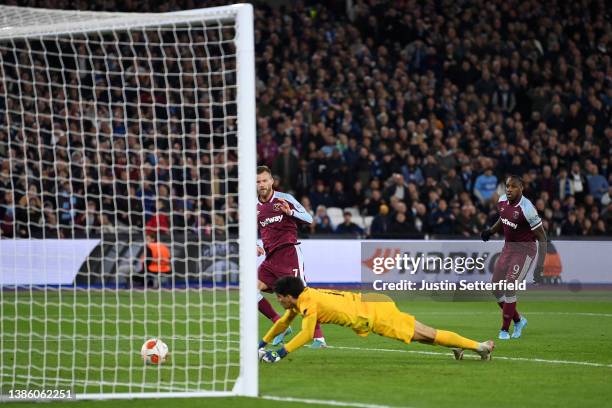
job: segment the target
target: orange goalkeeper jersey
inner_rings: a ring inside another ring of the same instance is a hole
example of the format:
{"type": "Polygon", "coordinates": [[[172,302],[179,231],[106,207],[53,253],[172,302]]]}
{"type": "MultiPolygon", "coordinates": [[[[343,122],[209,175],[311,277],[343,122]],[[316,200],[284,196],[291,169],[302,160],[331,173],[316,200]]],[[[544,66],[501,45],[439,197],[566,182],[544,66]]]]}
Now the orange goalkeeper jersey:
{"type": "Polygon", "coordinates": [[[412,335],[406,323],[402,324],[406,334],[394,335],[395,329],[386,326],[397,326],[398,317],[402,323],[402,318],[410,320],[411,316],[400,312],[390,298],[377,295],[364,295],[369,298],[365,302],[361,294],[350,292],[305,288],[297,300],[297,307],[287,310],[281,319],[277,321],[264,337],[263,340],[268,343],[272,341],[275,336],[283,332],[290,324],[298,314],[303,316],[301,331],[284,346],[287,351],[291,352],[301,347],[312,339],[317,321],[324,324],[334,324],[349,327],[360,336],[366,336],[372,331],[382,335],[396,338],[401,337],[402,340],[409,342],[412,335]]]}

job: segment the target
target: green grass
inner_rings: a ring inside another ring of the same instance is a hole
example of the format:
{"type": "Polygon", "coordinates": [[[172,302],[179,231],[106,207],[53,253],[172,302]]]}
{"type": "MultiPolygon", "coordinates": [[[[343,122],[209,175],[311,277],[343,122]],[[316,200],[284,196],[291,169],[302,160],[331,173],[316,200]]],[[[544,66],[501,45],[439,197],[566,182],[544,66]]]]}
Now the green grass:
{"type": "MultiPolygon", "coordinates": [[[[262,395],[410,407],[607,407],[612,396],[612,346],[612,299],[609,292],[533,292],[524,297],[518,307],[529,320],[523,339],[497,343],[493,361],[483,362],[472,359],[456,362],[445,349],[418,344],[408,345],[374,335],[363,339],[342,327],[324,326],[325,334],[332,348],[324,350],[301,349],[276,365],[260,365],[260,391],[262,395]],[[601,366],[568,363],[591,362],[601,366]]],[[[31,353],[17,353],[19,378],[28,379],[26,366],[49,367],[46,371],[31,368],[30,377],[65,378],[70,381],[72,373],[56,366],[85,365],[87,345],[91,353],[88,365],[105,368],[77,371],[73,385],[77,392],[98,392],[100,381],[138,384],[132,391],[159,384],[179,390],[186,386],[222,390],[231,388],[238,368],[211,367],[212,363],[237,363],[237,353],[227,353],[228,347],[238,348],[237,338],[228,339],[214,334],[214,330],[225,330],[229,317],[231,330],[238,331],[236,294],[205,291],[153,294],[133,293],[129,307],[130,295],[126,292],[113,293],[104,299],[98,294],[61,292],[62,300],[68,307],[57,308],[57,294],[35,294],[36,306],[20,303],[16,310],[12,292],[2,292],[1,374],[13,373],[15,339],[20,350],[32,349],[31,353]],[[172,352],[172,363],[159,368],[143,367],[138,360],[138,351],[144,337],[175,332],[175,337],[167,340],[172,352]],[[46,327],[48,353],[43,352],[43,338],[24,336],[31,330],[44,335],[46,327]],[[100,336],[105,341],[87,342],[83,335],[100,336]],[[46,310],[48,324],[29,317],[44,318],[46,310]],[[17,311],[19,320],[6,319],[17,311]],[[76,360],[71,359],[73,349],[78,351],[76,360]],[[212,308],[213,300],[223,305],[212,308]],[[160,326],[158,316],[163,316],[164,323],[160,326]],[[107,316],[104,323],[97,315],[107,316]],[[75,323],[75,315],[84,320],[75,323]],[[190,369],[181,368],[188,362],[190,369]]],[[[400,309],[410,312],[425,324],[454,331],[479,340],[496,337],[501,315],[493,302],[444,302],[425,298],[417,300],[398,299],[400,309]]],[[[121,401],[101,402],[71,402],[70,407],[84,406],[106,408],[164,407],[179,404],[183,407],[200,406],[246,407],[315,406],[301,403],[239,398],[121,401]]],[[[262,319],[260,323],[262,333],[270,325],[262,319]]],[[[116,392],[128,390],[129,385],[115,387],[116,392]]],[[[3,394],[11,386],[4,377],[3,394]]],[[[25,300],[27,292],[19,292],[20,302],[25,300]]],[[[36,389],[36,382],[31,382],[29,388],[36,389]]],[[[53,403],[50,407],[60,407],[61,403],[53,403]]],[[[13,404],[23,408],[27,403],[13,404]]]]}

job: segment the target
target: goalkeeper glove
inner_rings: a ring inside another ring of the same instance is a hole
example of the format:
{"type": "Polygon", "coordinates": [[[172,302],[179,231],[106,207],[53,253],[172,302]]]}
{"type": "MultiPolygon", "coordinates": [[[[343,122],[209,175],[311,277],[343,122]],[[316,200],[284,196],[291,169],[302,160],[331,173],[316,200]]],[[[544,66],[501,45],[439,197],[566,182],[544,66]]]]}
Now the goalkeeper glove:
{"type": "Polygon", "coordinates": [[[492,231],[489,229],[487,229],[481,232],[481,239],[485,242],[486,242],[490,239],[491,235],[493,235],[492,231]]]}
{"type": "Polygon", "coordinates": [[[261,361],[264,356],[266,353],[266,352],[265,348],[267,344],[266,342],[262,340],[259,344],[258,347],[258,357],[260,361],[261,361]]]}
{"type": "Polygon", "coordinates": [[[284,347],[276,351],[266,351],[262,358],[262,361],[268,363],[275,363],[279,362],[282,358],[286,356],[288,353],[284,347]]]}

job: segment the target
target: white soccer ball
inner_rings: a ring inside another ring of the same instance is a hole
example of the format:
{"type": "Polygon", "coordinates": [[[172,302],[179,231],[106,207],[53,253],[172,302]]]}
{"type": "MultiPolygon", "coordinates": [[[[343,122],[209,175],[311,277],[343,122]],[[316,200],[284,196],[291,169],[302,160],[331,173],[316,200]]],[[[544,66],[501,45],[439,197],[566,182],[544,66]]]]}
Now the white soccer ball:
{"type": "Polygon", "coordinates": [[[141,355],[143,359],[146,364],[155,365],[161,364],[165,362],[168,354],[168,347],[161,339],[153,338],[146,341],[143,345],[141,349],[141,355]]]}

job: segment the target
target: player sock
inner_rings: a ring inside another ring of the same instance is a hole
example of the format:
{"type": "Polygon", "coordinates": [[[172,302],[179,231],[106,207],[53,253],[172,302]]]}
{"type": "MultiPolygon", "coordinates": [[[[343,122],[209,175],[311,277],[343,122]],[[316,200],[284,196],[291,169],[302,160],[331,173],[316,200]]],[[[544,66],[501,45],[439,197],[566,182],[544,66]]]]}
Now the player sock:
{"type": "MultiPolygon", "coordinates": [[[[513,323],[517,323],[520,321],[521,317],[520,313],[515,309],[512,319],[515,322],[513,323]]],[[[498,306],[503,310],[505,302],[497,302],[498,306]]]]}
{"type": "Polygon", "coordinates": [[[434,344],[454,348],[452,347],[479,351],[480,343],[470,339],[464,337],[454,332],[443,330],[437,330],[436,335],[434,340],[434,344]]]}
{"type": "Polygon", "coordinates": [[[520,314],[516,308],[516,302],[515,304],[515,310],[512,319],[514,323],[518,323],[521,319],[521,315],[520,314]]]}
{"type": "Polygon", "coordinates": [[[320,338],[324,338],[320,323],[317,323],[315,327],[314,335],[313,338],[315,339],[320,338]]]}
{"type": "Polygon", "coordinates": [[[276,322],[280,317],[269,302],[268,300],[262,297],[262,298],[258,303],[258,309],[260,313],[261,313],[273,322],[276,322]]]}
{"type": "MultiPolygon", "coordinates": [[[[508,331],[509,329],[510,324],[516,312],[516,302],[514,302],[510,303],[506,302],[503,307],[503,324],[501,330],[508,331]]],[[[519,319],[520,321],[520,316],[519,319]]]]}

